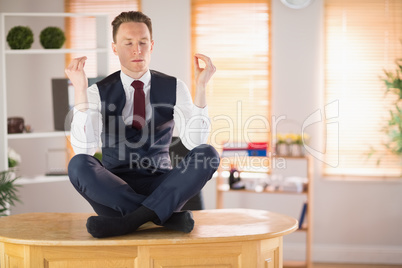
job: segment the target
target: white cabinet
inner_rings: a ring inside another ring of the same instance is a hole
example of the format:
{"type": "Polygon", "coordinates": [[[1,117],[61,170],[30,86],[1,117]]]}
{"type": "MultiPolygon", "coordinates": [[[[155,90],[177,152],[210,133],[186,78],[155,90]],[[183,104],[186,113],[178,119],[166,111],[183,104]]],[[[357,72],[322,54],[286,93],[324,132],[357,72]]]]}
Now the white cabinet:
{"type": "MultiPolygon", "coordinates": [[[[83,55],[90,52],[96,52],[97,76],[104,76],[108,75],[108,57],[111,40],[111,32],[107,14],[91,13],[80,14],[70,13],[1,13],[0,22],[0,140],[0,170],[8,169],[7,150],[10,144],[21,148],[18,152],[22,158],[22,165],[28,163],[32,166],[42,167],[46,165],[46,153],[37,148],[44,147],[40,144],[56,144],[65,149],[66,133],[62,131],[54,131],[51,78],[64,78],[65,56],[71,53],[79,53],[83,55]],[[39,37],[40,31],[49,26],[56,26],[64,29],[65,20],[70,17],[86,17],[95,19],[95,26],[92,30],[96,32],[96,44],[92,47],[87,49],[73,48],[51,49],[44,49],[40,46],[39,37]],[[17,25],[28,26],[34,31],[34,43],[30,49],[20,50],[13,50],[9,48],[6,39],[9,30],[17,25]],[[33,129],[33,133],[13,134],[7,134],[7,119],[11,116],[23,116],[26,124],[30,124],[33,129]]],[[[24,177],[29,178],[42,176],[28,169],[24,169],[24,177]]]]}

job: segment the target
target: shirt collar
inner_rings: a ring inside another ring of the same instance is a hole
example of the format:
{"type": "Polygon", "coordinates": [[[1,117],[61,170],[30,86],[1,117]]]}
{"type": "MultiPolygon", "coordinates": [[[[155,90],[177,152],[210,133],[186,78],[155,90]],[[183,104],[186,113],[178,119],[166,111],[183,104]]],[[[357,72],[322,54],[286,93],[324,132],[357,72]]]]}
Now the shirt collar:
{"type": "Polygon", "coordinates": [[[122,82],[125,87],[130,87],[132,82],[135,80],[139,80],[144,83],[144,88],[145,88],[150,84],[151,76],[149,68],[148,71],[139,79],[134,79],[131,77],[127,75],[121,71],[120,73],[120,77],[122,82]]]}

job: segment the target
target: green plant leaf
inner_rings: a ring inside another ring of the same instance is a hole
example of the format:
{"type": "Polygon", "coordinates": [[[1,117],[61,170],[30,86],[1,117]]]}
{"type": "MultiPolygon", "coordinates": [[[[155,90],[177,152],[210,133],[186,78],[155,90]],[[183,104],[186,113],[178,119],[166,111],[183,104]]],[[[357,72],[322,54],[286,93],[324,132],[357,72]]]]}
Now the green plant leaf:
{"type": "MultiPolygon", "coordinates": [[[[385,143],[384,146],[387,150],[397,155],[402,156],[402,91],[402,81],[401,77],[402,71],[402,59],[398,58],[395,62],[397,68],[393,71],[383,70],[385,76],[379,78],[384,83],[385,87],[385,95],[392,93],[398,97],[393,108],[389,110],[389,115],[388,119],[386,123],[382,128],[383,133],[388,136],[388,142],[385,143]]],[[[370,156],[374,152],[369,152],[370,156]]],[[[377,164],[381,163],[377,160],[377,164]]]]}
{"type": "Polygon", "coordinates": [[[0,216],[4,216],[7,215],[3,212],[7,211],[7,205],[13,206],[17,202],[21,202],[17,194],[19,185],[16,185],[15,182],[18,177],[13,178],[12,173],[10,170],[6,170],[8,171],[4,171],[0,172],[0,216]]]}

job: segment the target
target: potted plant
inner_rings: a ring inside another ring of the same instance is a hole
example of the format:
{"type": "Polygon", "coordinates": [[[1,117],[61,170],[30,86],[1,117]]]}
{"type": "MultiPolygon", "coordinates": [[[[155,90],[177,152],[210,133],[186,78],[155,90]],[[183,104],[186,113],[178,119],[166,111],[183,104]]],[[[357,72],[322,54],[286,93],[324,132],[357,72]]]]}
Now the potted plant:
{"type": "Polygon", "coordinates": [[[64,33],[60,28],[56,27],[48,27],[44,29],[43,29],[40,34],[40,42],[42,46],[46,49],[58,49],[62,47],[66,39],[64,33]]]}
{"type": "MultiPolygon", "coordinates": [[[[379,77],[384,83],[386,88],[385,93],[386,95],[393,94],[394,100],[392,108],[389,111],[389,117],[388,117],[385,125],[382,129],[388,139],[384,143],[384,145],[389,152],[398,156],[402,160],[402,79],[401,75],[402,69],[402,59],[397,59],[395,62],[398,68],[394,71],[390,71],[384,70],[385,77],[379,77]]],[[[373,156],[378,153],[378,150],[372,146],[370,146],[370,149],[367,154],[367,159],[369,159],[373,156]]],[[[378,156],[376,161],[377,165],[381,164],[382,155],[378,156]]]]}
{"type": "Polygon", "coordinates": [[[12,28],[11,28],[7,35],[7,41],[11,49],[29,49],[34,41],[34,38],[32,30],[27,26],[16,26],[12,28]]]}
{"type": "Polygon", "coordinates": [[[301,134],[298,134],[293,133],[289,134],[289,141],[290,139],[289,147],[290,155],[293,156],[297,157],[298,156],[302,156],[302,145],[303,143],[301,134]]]}
{"type": "Polygon", "coordinates": [[[279,156],[287,156],[289,153],[288,134],[284,134],[278,133],[276,137],[276,154],[279,156]]]}
{"type": "Polygon", "coordinates": [[[385,145],[392,153],[402,157],[402,79],[401,75],[402,69],[402,59],[397,59],[396,62],[397,68],[395,72],[387,71],[385,69],[385,77],[383,80],[386,86],[386,94],[394,93],[395,99],[393,106],[393,109],[389,110],[389,116],[387,124],[384,128],[384,132],[388,135],[388,140],[385,145]]]}
{"type": "Polygon", "coordinates": [[[18,178],[15,174],[15,168],[20,162],[20,156],[13,150],[9,148],[8,155],[8,161],[9,169],[5,171],[0,171],[0,216],[7,216],[8,214],[9,207],[20,201],[17,195],[18,189],[18,185],[15,184],[16,179],[18,178]]]}

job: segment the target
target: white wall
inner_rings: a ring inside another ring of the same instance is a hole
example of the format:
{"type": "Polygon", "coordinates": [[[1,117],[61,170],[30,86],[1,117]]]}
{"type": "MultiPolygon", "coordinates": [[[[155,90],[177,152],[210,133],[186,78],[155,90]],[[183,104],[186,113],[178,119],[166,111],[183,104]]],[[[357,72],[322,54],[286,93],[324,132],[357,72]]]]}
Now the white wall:
{"type": "Polygon", "coordinates": [[[176,76],[182,80],[190,87],[191,85],[191,63],[190,59],[191,47],[191,18],[190,1],[186,0],[177,0],[163,1],[147,0],[142,2],[142,11],[152,19],[153,27],[153,38],[155,42],[151,63],[151,68],[176,76]]]}
{"type": "MultiPolygon", "coordinates": [[[[314,201],[314,261],[378,263],[402,263],[402,229],[399,225],[402,219],[402,181],[361,181],[329,180],[321,176],[322,162],[315,160],[314,201]]],[[[286,7],[278,0],[272,0],[272,112],[274,116],[286,116],[288,122],[297,122],[301,124],[310,115],[323,107],[323,23],[323,0],[315,0],[311,6],[301,10],[293,10],[286,7]]],[[[143,11],[153,19],[156,30],[154,35],[157,45],[153,57],[153,67],[176,75],[187,82],[192,72],[187,68],[191,62],[191,51],[188,45],[190,20],[190,0],[145,0],[142,5],[143,11]]],[[[224,202],[226,207],[244,207],[273,210],[298,217],[301,208],[299,204],[303,197],[288,195],[270,195],[227,193],[224,202]]],[[[303,250],[304,235],[299,233],[285,238],[285,258],[303,258],[303,250]]],[[[311,147],[324,153],[322,140],[324,123],[310,126],[308,131],[312,136],[321,138],[312,141],[311,147]]],[[[207,208],[215,208],[215,181],[213,180],[204,188],[204,196],[207,208]]]]}
{"type": "MultiPolygon", "coordinates": [[[[402,220],[402,181],[361,181],[329,180],[321,176],[322,162],[315,160],[314,201],[314,251],[313,260],[327,262],[402,263],[402,229],[399,225],[402,220]]],[[[311,6],[301,10],[291,10],[282,5],[279,0],[272,0],[272,79],[273,115],[279,116],[284,115],[289,119],[301,123],[311,114],[325,105],[322,100],[323,41],[322,28],[323,4],[322,0],[315,0],[311,6]]],[[[190,20],[190,0],[142,0],[143,11],[153,19],[155,46],[152,62],[152,68],[175,75],[183,80],[190,86],[191,79],[190,20]]],[[[288,195],[265,195],[229,193],[225,196],[225,207],[243,207],[272,210],[298,217],[301,206],[298,205],[303,197],[288,195]]],[[[9,1],[1,0],[0,11],[60,11],[62,1],[41,0],[42,6],[36,0],[34,6],[29,0],[9,1]]],[[[296,234],[285,238],[285,258],[303,257],[304,234],[296,234]]],[[[213,179],[204,190],[204,198],[208,209],[215,208],[215,183],[213,179]]],[[[311,135],[322,139],[323,125],[316,124],[309,129],[311,135]]],[[[323,151],[319,138],[310,145],[316,149],[323,151]]],[[[70,200],[65,199],[65,204],[75,204],[70,200]]]]}

